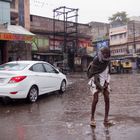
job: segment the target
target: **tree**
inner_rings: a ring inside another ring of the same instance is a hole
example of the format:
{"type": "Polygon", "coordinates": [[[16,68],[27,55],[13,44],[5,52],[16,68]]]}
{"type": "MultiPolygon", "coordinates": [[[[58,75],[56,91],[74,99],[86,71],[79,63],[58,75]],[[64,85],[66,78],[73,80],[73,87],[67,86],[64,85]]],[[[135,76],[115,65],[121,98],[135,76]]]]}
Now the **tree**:
{"type": "Polygon", "coordinates": [[[114,23],[119,23],[124,25],[125,24],[129,21],[129,17],[128,19],[126,12],[122,11],[123,12],[118,12],[112,15],[112,17],[109,17],[108,19],[112,25],[114,23]]]}

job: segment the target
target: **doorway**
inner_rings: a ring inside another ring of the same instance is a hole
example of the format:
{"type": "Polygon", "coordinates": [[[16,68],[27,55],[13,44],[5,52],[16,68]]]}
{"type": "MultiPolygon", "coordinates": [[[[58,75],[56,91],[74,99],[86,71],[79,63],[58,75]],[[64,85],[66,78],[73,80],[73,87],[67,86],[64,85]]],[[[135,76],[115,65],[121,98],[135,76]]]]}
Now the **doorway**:
{"type": "Polygon", "coordinates": [[[0,44],[0,64],[2,64],[6,62],[6,55],[7,57],[6,50],[6,41],[2,41],[1,39],[0,44]]]}

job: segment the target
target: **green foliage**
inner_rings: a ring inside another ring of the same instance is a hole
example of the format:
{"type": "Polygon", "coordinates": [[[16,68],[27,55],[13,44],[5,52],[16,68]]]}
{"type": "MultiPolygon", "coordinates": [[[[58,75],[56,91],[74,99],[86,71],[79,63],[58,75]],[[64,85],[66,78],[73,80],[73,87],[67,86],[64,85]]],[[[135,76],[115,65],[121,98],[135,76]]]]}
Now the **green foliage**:
{"type": "Polygon", "coordinates": [[[111,23],[118,22],[124,24],[125,24],[129,21],[129,17],[128,19],[126,12],[124,11],[120,12],[118,12],[112,15],[113,16],[108,18],[108,19],[110,22],[111,23]]]}

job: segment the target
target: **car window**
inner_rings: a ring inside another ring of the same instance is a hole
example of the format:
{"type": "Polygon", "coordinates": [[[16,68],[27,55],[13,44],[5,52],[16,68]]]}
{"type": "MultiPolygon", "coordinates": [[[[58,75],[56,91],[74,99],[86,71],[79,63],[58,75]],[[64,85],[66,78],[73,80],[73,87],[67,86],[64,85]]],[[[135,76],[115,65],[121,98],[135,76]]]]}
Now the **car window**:
{"type": "Polygon", "coordinates": [[[8,64],[9,63],[1,65],[0,66],[0,70],[13,71],[20,71],[24,69],[28,66],[28,64],[24,64],[20,63],[21,64],[17,63],[10,63],[8,64]]]}
{"type": "Polygon", "coordinates": [[[43,64],[45,68],[45,70],[49,73],[58,73],[56,69],[54,69],[51,65],[47,64],[43,64]]]}
{"type": "Polygon", "coordinates": [[[35,72],[45,72],[45,70],[42,64],[35,64],[31,67],[30,71],[31,70],[35,72]]]}

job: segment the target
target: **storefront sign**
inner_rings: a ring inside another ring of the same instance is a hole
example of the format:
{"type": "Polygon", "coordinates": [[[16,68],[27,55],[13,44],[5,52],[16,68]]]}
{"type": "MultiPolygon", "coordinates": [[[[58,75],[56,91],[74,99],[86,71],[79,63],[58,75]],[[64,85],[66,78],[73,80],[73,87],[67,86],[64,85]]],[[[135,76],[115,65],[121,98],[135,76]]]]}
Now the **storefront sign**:
{"type": "Polygon", "coordinates": [[[53,41],[55,40],[50,40],[50,50],[62,50],[63,46],[63,41],[61,40],[57,40],[53,41]]]}
{"type": "Polygon", "coordinates": [[[33,36],[20,35],[16,34],[12,34],[8,33],[10,34],[6,33],[7,34],[3,33],[0,33],[0,40],[14,40],[27,41],[32,41],[33,37],[33,36]]]}
{"type": "Polygon", "coordinates": [[[97,42],[96,47],[97,52],[100,48],[106,47],[109,47],[109,40],[105,40],[97,42]]]}
{"type": "Polygon", "coordinates": [[[92,42],[91,41],[85,40],[79,40],[79,45],[81,48],[92,47],[92,44],[91,46],[92,42]]]}

